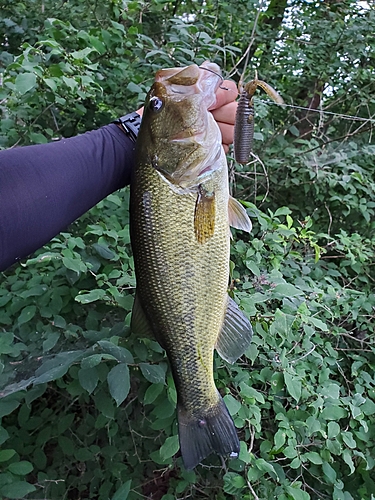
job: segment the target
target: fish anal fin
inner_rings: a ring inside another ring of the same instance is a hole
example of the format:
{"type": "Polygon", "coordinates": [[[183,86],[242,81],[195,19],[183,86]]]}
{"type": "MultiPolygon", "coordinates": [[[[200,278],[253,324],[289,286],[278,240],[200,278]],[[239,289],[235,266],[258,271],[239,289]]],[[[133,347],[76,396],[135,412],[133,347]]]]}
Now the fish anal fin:
{"type": "Polygon", "coordinates": [[[214,406],[202,412],[202,415],[192,415],[179,405],[178,410],[179,433],[180,447],[184,465],[187,470],[195,468],[198,464],[212,453],[233,458],[237,458],[239,453],[240,447],[237,432],[232,419],[220,395],[218,403],[214,406]]]}
{"type": "Polygon", "coordinates": [[[208,192],[203,186],[199,186],[199,190],[195,208],[194,219],[194,230],[196,239],[199,243],[203,244],[209,240],[213,236],[215,229],[215,218],[216,212],[215,193],[208,192]]]}
{"type": "Polygon", "coordinates": [[[232,364],[244,353],[251,343],[253,332],[250,322],[248,319],[239,308],[235,301],[228,296],[228,303],[226,313],[224,318],[223,325],[215,346],[218,353],[223,359],[232,364]]]}
{"type": "Polygon", "coordinates": [[[133,306],[131,320],[131,329],[138,337],[142,338],[146,337],[147,338],[154,338],[154,335],[151,324],[145,314],[139,298],[136,293],[133,306]]]}
{"type": "Polygon", "coordinates": [[[246,211],[244,207],[234,198],[230,196],[229,198],[228,207],[229,221],[229,225],[233,227],[247,232],[251,232],[252,228],[252,224],[246,211]]]}

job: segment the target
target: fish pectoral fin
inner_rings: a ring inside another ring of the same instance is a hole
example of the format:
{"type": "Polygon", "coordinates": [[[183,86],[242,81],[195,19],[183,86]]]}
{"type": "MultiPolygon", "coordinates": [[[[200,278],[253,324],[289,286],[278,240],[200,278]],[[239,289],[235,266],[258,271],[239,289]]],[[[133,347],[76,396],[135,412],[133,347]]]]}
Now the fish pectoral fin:
{"type": "Polygon", "coordinates": [[[232,364],[244,353],[251,343],[253,332],[250,322],[248,319],[239,308],[235,301],[228,296],[228,301],[227,310],[224,319],[222,329],[217,340],[215,348],[221,357],[228,362],[232,364]]]}
{"type": "Polygon", "coordinates": [[[246,211],[244,207],[234,198],[230,196],[229,199],[228,205],[229,225],[233,227],[247,232],[251,232],[252,228],[252,224],[246,211]]]}
{"type": "Polygon", "coordinates": [[[130,326],[132,331],[140,337],[154,338],[154,334],[150,323],[144,312],[141,304],[137,294],[136,294],[133,306],[130,326]]]}
{"type": "Polygon", "coordinates": [[[199,187],[198,196],[196,201],[194,217],[194,230],[196,239],[199,243],[204,244],[213,236],[215,229],[216,204],[215,199],[215,192],[208,192],[201,184],[199,187]]]}

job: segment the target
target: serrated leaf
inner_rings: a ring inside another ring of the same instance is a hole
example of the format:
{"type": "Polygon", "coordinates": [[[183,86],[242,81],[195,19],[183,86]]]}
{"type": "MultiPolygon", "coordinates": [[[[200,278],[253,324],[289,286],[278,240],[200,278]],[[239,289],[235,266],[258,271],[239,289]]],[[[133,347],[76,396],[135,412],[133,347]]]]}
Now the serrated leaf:
{"type": "Polygon", "coordinates": [[[17,76],[15,82],[15,86],[18,92],[23,95],[24,94],[33,88],[36,84],[36,75],[33,73],[22,73],[17,76]]]}
{"type": "Polygon", "coordinates": [[[152,383],[156,384],[165,383],[165,377],[166,369],[165,365],[153,365],[146,363],[140,363],[139,366],[142,373],[145,378],[152,383]]]}
{"type": "Polygon", "coordinates": [[[163,445],[160,448],[160,456],[163,461],[164,461],[170,458],[176,454],[180,447],[179,444],[179,440],[177,435],[175,435],[167,438],[163,445]]]}
{"type": "Polygon", "coordinates": [[[115,400],[118,407],[126,398],[129,392],[130,388],[130,378],[128,365],[124,363],[120,363],[112,368],[108,374],[107,378],[109,389],[111,395],[115,400]]]}

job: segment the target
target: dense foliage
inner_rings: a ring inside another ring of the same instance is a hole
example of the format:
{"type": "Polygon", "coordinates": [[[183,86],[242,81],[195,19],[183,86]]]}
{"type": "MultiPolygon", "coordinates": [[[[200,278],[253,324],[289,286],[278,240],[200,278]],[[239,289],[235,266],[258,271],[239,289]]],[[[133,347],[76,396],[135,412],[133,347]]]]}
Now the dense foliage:
{"type": "Polygon", "coordinates": [[[194,471],[185,472],[179,457],[175,409],[176,393],[163,350],[153,339],[137,339],[128,331],[135,284],[129,236],[128,189],[109,196],[32,257],[0,275],[0,386],[0,498],[129,500],[147,498],[166,500],[196,498],[278,500],[371,500],[375,491],[375,294],[375,200],[373,127],[375,114],[375,10],[371,2],[323,0],[220,1],[135,1],[105,0],[93,4],[76,0],[49,2],[0,0],[1,148],[41,143],[93,129],[141,104],[156,69],[212,59],[237,81],[244,67],[245,54],[249,53],[248,80],[258,68],[259,77],[277,88],[289,106],[279,108],[257,93],[254,157],[248,165],[239,167],[228,157],[233,194],[243,201],[254,224],[252,235],[234,234],[230,292],[254,322],[254,341],[244,356],[232,366],[215,357],[217,384],[234,419],[242,443],[239,459],[223,463],[215,456],[194,471]]]}

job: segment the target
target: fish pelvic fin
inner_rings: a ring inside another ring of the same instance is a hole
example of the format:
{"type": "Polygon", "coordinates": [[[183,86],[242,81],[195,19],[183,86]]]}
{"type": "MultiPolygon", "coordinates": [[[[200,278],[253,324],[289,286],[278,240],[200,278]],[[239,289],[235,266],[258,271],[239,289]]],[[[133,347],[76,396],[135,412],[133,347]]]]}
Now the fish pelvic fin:
{"type": "Polygon", "coordinates": [[[192,415],[178,404],[179,439],[182,457],[185,468],[188,470],[195,468],[198,464],[212,453],[233,458],[237,458],[240,450],[240,444],[235,426],[222,398],[220,398],[217,404],[213,407],[203,412],[199,415],[192,415]]]}
{"type": "Polygon", "coordinates": [[[232,364],[244,353],[251,343],[253,332],[249,319],[247,318],[239,308],[235,301],[228,296],[227,308],[223,323],[222,329],[217,340],[215,348],[221,357],[228,362],[232,364]]]}
{"type": "Polygon", "coordinates": [[[228,205],[229,225],[233,227],[250,233],[252,229],[252,224],[246,211],[244,207],[234,198],[230,196],[228,205]]]}

